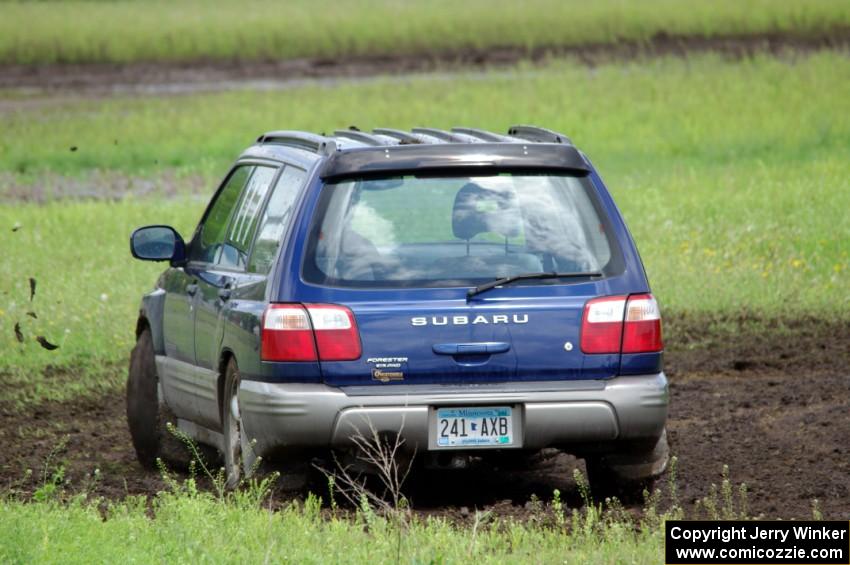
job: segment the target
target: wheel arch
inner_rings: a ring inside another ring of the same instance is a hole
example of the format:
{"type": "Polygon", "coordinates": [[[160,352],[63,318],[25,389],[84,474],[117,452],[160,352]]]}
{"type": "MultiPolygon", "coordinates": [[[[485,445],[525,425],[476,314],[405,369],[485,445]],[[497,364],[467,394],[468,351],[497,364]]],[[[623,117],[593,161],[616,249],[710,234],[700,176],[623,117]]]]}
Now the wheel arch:
{"type": "Polygon", "coordinates": [[[155,355],[165,355],[163,328],[165,297],[165,291],[159,288],[143,296],[136,327],[136,337],[138,338],[142,331],[146,328],[151,332],[155,355]]]}

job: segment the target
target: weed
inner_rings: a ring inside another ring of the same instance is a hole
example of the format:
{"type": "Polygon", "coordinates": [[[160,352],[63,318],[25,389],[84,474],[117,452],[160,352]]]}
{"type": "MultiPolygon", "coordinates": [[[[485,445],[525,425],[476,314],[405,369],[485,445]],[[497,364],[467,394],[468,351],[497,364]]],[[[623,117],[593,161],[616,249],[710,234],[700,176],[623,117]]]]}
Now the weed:
{"type": "Polygon", "coordinates": [[[812,520],[819,521],[823,520],[823,516],[820,508],[820,504],[818,499],[813,499],[811,503],[812,505],[812,520]]]}
{"type": "Polygon", "coordinates": [[[491,511],[479,511],[477,508],[475,511],[467,555],[472,556],[476,551],[476,545],[478,541],[478,537],[479,529],[491,519],[492,515],[491,511]]]}
{"type": "Polygon", "coordinates": [[[369,430],[369,436],[364,435],[361,430],[355,430],[350,437],[357,461],[365,465],[344,462],[338,455],[334,454],[335,469],[331,471],[319,466],[315,467],[324,474],[328,481],[330,493],[339,493],[353,506],[363,510],[364,504],[370,508],[375,507],[384,515],[397,517],[402,521],[409,513],[409,503],[403,492],[403,486],[411,470],[415,454],[404,452],[403,421],[397,433],[387,434],[380,434],[371,421],[367,419],[365,423],[369,430]],[[376,477],[382,488],[378,492],[367,485],[370,476],[376,477]]]}
{"type": "Polygon", "coordinates": [[[695,506],[695,513],[703,512],[708,520],[750,520],[748,504],[748,490],[746,484],[742,482],[736,489],[729,477],[729,465],[723,465],[721,475],[721,482],[719,490],[717,484],[711,484],[707,495],[698,500],[695,506]]]}
{"type": "Polygon", "coordinates": [[[554,516],[556,525],[560,528],[563,528],[566,523],[566,505],[562,502],[560,490],[554,488],[551,504],[551,509],[554,516]]]}
{"type": "Polygon", "coordinates": [[[61,438],[51,450],[46,459],[42,468],[40,485],[33,493],[33,500],[37,502],[43,502],[56,499],[60,493],[65,480],[65,467],[61,462],[57,462],[57,459],[65,450],[70,437],[66,435],[61,438]]]}
{"type": "Polygon", "coordinates": [[[328,502],[331,509],[333,515],[336,515],[337,507],[338,509],[336,498],[336,477],[332,474],[328,474],[326,475],[328,490],[328,502]]]}
{"type": "Polygon", "coordinates": [[[258,509],[269,497],[275,483],[280,478],[280,472],[274,471],[259,478],[258,473],[262,461],[260,457],[254,458],[251,470],[240,478],[239,484],[232,488],[227,488],[227,478],[224,468],[213,470],[196,442],[184,432],[169,422],[166,426],[169,432],[186,446],[190,456],[188,475],[182,482],[177,480],[176,475],[170,471],[164,461],[157,459],[157,464],[161,477],[173,494],[195,497],[203,492],[198,488],[196,477],[199,470],[212,487],[215,498],[221,502],[229,502],[241,508],[249,507],[258,509]]]}

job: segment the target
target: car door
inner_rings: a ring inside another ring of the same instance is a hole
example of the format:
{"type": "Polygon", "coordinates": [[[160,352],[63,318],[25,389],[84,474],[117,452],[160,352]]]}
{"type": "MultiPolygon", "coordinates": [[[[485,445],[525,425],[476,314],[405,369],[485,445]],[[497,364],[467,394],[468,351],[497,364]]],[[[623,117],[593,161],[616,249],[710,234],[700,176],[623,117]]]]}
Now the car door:
{"type": "Polygon", "coordinates": [[[199,375],[203,382],[197,399],[198,407],[198,423],[212,427],[219,427],[217,393],[218,368],[224,331],[224,322],[229,302],[234,292],[252,278],[246,271],[249,254],[260,216],[273,180],[279,171],[278,167],[259,164],[254,166],[242,192],[241,198],[231,217],[222,242],[212,262],[203,264],[198,271],[198,291],[196,296],[195,335],[196,363],[199,375]]]}
{"type": "Polygon", "coordinates": [[[275,182],[259,221],[246,272],[240,275],[239,283],[232,288],[230,299],[223,312],[224,326],[224,346],[234,353],[238,361],[240,370],[243,376],[259,375],[262,371],[260,357],[260,328],[263,313],[267,304],[267,286],[269,274],[288,232],[297,200],[303,189],[308,174],[303,169],[287,164],[275,182]]]}
{"type": "Polygon", "coordinates": [[[207,272],[207,265],[214,262],[225,239],[226,231],[243,189],[254,168],[253,165],[241,165],[234,168],[219,189],[207,209],[188,246],[186,266],[171,269],[165,274],[163,286],[166,292],[163,326],[166,357],[158,360],[158,366],[164,399],[176,416],[195,420],[200,411],[200,398],[209,397],[208,376],[197,369],[195,345],[195,325],[201,274],[207,272]]]}

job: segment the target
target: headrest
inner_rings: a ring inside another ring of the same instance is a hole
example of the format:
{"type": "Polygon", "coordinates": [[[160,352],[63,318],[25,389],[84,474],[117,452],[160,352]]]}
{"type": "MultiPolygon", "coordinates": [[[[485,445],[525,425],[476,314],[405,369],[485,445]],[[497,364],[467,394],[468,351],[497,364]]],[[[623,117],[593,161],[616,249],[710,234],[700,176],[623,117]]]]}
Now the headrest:
{"type": "Polygon", "coordinates": [[[463,186],[458,192],[455,198],[452,216],[452,224],[454,236],[459,239],[468,240],[481,233],[493,232],[508,238],[519,235],[521,218],[515,195],[512,191],[499,191],[485,189],[478,185],[470,182],[463,186]]]}

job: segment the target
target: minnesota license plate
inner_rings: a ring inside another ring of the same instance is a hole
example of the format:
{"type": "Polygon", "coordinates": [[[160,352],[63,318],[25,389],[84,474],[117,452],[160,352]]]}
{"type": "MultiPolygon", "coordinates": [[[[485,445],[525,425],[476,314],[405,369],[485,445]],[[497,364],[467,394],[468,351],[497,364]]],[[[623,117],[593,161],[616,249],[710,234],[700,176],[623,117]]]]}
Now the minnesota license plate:
{"type": "Polygon", "coordinates": [[[438,408],[432,425],[436,425],[436,447],[507,447],[513,445],[513,412],[511,407],[473,407],[465,408],[438,408]]]}

